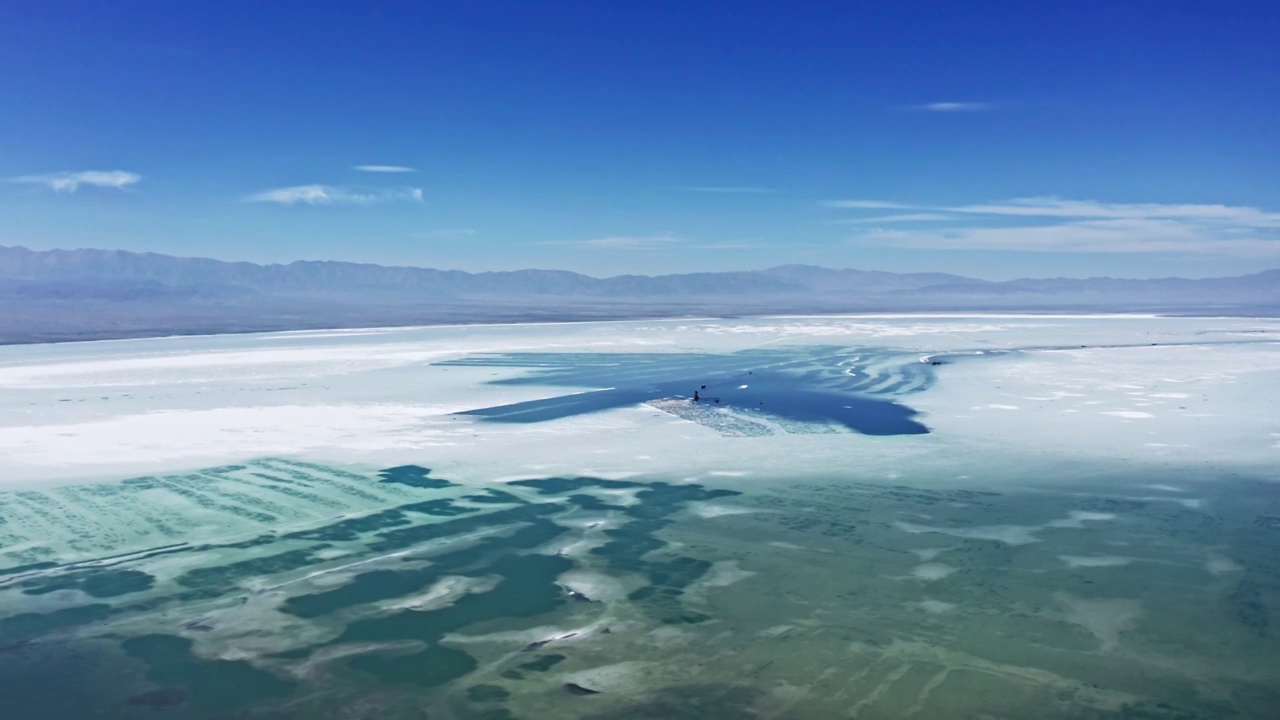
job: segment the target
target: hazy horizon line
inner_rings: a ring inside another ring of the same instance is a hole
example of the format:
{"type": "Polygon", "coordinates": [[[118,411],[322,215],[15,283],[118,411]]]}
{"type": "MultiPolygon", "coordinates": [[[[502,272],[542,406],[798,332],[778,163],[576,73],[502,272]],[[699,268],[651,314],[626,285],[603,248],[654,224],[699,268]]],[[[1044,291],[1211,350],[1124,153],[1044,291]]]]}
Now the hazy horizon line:
{"type": "Polygon", "coordinates": [[[1267,268],[1238,275],[1209,275],[1194,277],[1171,275],[1143,277],[1100,275],[1083,276],[1053,275],[1036,276],[1028,275],[998,279],[941,270],[901,271],[854,267],[835,267],[805,263],[789,263],[745,270],[716,270],[699,272],[627,273],[599,275],[552,267],[524,267],[512,270],[470,270],[409,264],[392,264],[354,260],[301,258],[284,262],[266,262],[199,255],[180,255],[162,252],[90,247],[35,249],[22,245],[0,245],[0,250],[19,250],[32,253],[64,253],[85,252],[118,253],[144,256],[149,255],[180,260],[200,260],[231,264],[247,264],[259,267],[287,267],[298,264],[315,263],[333,263],[351,265],[463,273],[469,275],[528,272],[549,272],[566,273],[599,280],[623,277],[640,277],[653,278],[699,274],[761,273],[788,267],[814,268],[838,272],[876,272],[897,275],[949,275],[959,278],[996,283],[1023,280],[1174,280],[1196,280],[1249,277],[1270,272],[1280,271],[1280,267],[1267,268]]]}

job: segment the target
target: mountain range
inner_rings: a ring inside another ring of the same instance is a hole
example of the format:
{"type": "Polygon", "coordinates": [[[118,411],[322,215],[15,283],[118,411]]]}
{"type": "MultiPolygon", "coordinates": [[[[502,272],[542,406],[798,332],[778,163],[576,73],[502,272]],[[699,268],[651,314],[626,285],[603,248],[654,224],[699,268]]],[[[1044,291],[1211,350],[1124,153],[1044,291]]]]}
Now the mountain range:
{"type": "Polygon", "coordinates": [[[180,334],[467,322],[503,322],[786,313],[981,311],[998,310],[1120,312],[1142,311],[1187,314],[1274,314],[1280,310],[1280,269],[1236,277],[1199,279],[1054,278],[989,281],[942,273],[898,273],[788,265],[757,271],[594,277],[566,271],[530,270],[479,273],[329,261],[306,261],[270,265],[97,249],[35,251],[20,247],[0,247],[0,344],[180,334]]]}

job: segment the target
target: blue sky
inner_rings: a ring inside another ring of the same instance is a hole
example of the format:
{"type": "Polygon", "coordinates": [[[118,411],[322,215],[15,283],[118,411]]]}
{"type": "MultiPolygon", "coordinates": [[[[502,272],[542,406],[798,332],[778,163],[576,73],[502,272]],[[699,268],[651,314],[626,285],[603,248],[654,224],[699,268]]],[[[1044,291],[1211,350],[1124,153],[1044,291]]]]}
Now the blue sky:
{"type": "Polygon", "coordinates": [[[47,248],[100,247],[269,262],[334,259],[465,269],[565,268],[598,275],[761,268],[793,262],[897,271],[949,271],[991,278],[1058,275],[1195,276],[1242,273],[1280,266],[1280,9],[1267,2],[793,2],[217,2],[10,2],[0,6],[0,244],[47,248]]]}

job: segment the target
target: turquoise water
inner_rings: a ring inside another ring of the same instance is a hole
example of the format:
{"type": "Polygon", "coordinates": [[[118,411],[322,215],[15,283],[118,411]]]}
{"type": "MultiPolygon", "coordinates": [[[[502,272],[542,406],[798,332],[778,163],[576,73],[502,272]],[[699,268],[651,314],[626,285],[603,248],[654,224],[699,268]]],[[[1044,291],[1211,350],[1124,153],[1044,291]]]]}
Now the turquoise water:
{"type": "Polygon", "coordinates": [[[858,479],[778,479],[716,484],[656,479],[549,478],[467,487],[416,465],[365,473],[298,461],[266,460],[186,475],[97,484],[92,491],[105,520],[134,523],[129,532],[54,545],[58,532],[18,534],[67,522],[58,499],[83,487],[25,493],[22,507],[47,507],[42,526],[9,501],[0,506],[0,527],[9,533],[0,599],[0,689],[8,717],[237,718],[835,717],[1264,718],[1279,704],[1280,489],[1256,478],[1215,476],[1150,477],[1082,467],[1069,492],[1030,479],[1008,491],[921,478],[895,485],[858,479]],[[242,520],[239,533],[200,543],[182,542],[220,513],[242,520]]]}

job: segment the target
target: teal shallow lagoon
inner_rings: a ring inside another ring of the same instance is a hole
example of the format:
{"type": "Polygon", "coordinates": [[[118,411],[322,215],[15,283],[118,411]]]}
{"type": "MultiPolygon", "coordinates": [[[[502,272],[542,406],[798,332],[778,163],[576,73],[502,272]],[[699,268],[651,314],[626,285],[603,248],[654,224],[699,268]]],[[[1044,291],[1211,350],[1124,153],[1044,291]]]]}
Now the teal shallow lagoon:
{"type": "MultiPolygon", "coordinates": [[[[10,575],[2,587],[0,674],[9,711],[58,718],[90,717],[450,717],[973,717],[1176,718],[1261,717],[1277,701],[1275,613],[1280,606],[1280,489],[1249,479],[1152,491],[1141,499],[1112,485],[1076,486],[1070,494],[1034,486],[1011,492],[861,482],[740,483],[733,488],[642,479],[554,478],[513,482],[481,494],[416,467],[398,506],[240,541],[192,546],[161,555],[135,550],[105,570],[71,562],[10,575]],[[47,701],[73,667],[93,690],[47,701]]],[[[355,484],[351,472],[272,459],[232,472],[279,473],[317,494],[333,476],[355,484]]],[[[370,472],[364,481],[376,488],[389,474],[370,472]]]]}

